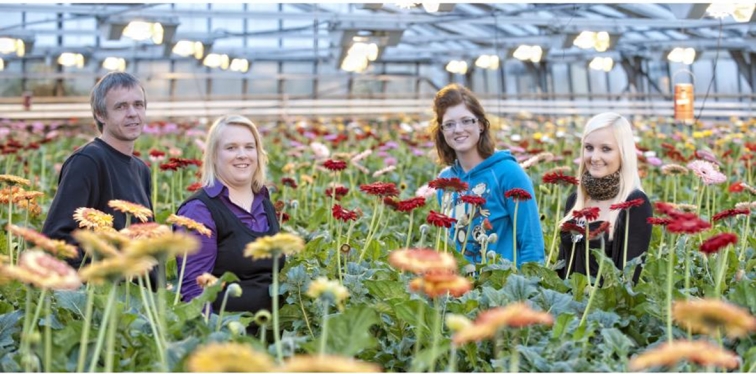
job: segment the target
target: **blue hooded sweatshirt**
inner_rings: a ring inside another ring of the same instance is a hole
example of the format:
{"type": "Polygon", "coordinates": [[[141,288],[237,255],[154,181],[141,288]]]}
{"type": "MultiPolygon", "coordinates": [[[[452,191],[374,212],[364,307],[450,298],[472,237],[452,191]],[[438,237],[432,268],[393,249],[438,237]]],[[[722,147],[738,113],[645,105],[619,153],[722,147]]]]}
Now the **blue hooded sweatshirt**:
{"type": "MultiPolygon", "coordinates": [[[[450,228],[450,240],[456,244],[457,249],[461,251],[463,243],[467,240],[466,249],[463,253],[469,262],[482,262],[482,245],[486,242],[488,251],[493,251],[503,258],[513,261],[513,244],[515,201],[504,196],[506,192],[514,188],[526,190],[531,196],[535,197],[532,181],[508,150],[499,150],[466,173],[456,160],[454,165],[443,169],[438,177],[445,178],[456,177],[469,184],[468,190],[461,193],[454,192],[447,194],[447,205],[444,205],[444,191],[438,191],[438,199],[446,215],[457,219],[457,223],[450,228]],[[473,195],[485,198],[485,205],[477,208],[460,200],[460,195],[473,195]],[[468,225],[467,217],[474,210],[472,225],[468,225]]],[[[520,201],[517,210],[516,234],[517,238],[517,267],[526,262],[544,262],[544,242],[535,198],[525,201],[520,201]]]]}

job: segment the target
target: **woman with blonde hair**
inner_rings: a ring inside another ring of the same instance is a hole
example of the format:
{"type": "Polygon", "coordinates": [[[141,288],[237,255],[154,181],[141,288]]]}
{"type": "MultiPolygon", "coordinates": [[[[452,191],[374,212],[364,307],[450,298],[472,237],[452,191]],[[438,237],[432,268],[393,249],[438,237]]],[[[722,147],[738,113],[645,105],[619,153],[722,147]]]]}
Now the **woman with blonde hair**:
{"type": "MultiPolygon", "coordinates": [[[[262,309],[271,310],[272,302],[268,289],[272,281],[273,260],[251,260],[243,256],[244,246],[260,237],[272,235],[280,231],[274,207],[270,200],[268,190],[264,185],[266,172],[267,156],[259,133],[255,125],[244,116],[230,115],[217,119],[209,130],[203,159],[201,183],[203,187],[185,201],[178,210],[178,214],[202,223],[212,232],[210,238],[194,233],[201,242],[201,248],[197,253],[188,256],[181,289],[183,301],[188,301],[200,295],[202,291],[195,279],[206,272],[220,278],[225,272],[233,272],[239,279],[243,295],[227,299],[226,310],[255,312],[262,309]]],[[[212,305],[215,310],[220,310],[220,296],[212,305]]],[[[280,258],[279,269],[283,268],[284,259],[280,258]]]]}
{"type": "MultiPolygon", "coordinates": [[[[584,229],[587,220],[590,230],[596,230],[604,221],[609,224],[608,230],[603,234],[605,245],[605,253],[619,269],[624,269],[625,263],[647,252],[653,227],[647,222],[647,218],[652,216],[652,209],[649,201],[641,186],[635,145],[631,125],[628,120],[616,113],[608,112],[594,116],[587,122],[582,136],[579,169],[580,183],[576,192],[571,194],[566,202],[565,213],[561,223],[573,223],[584,229]],[[582,211],[587,208],[598,208],[598,215],[597,219],[575,218],[574,211],[582,211]]],[[[598,270],[598,263],[593,255],[589,254],[587,262],[583,233],[562,231],[559,258],[566,263],[559,273],[564,279],[574,272],[586,274],[586,261],[590,270],[590,275],[595,277],[598,270]]],[[[601,248],[600,237],[589,240],[589,248],[601,248]]],[[[636,282],[641,271],[639,266],[635,271],[633,278],[636,282]]]]}

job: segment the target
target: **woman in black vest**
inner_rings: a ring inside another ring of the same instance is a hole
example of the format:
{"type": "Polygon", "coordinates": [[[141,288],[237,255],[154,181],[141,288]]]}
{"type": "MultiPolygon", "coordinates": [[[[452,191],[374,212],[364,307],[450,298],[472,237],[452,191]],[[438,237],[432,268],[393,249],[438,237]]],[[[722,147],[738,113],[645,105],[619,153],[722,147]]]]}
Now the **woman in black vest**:
{"type": "MultiPolygon", "coordinates": [[[[183,301],[189,301],[203,292],[195,280],[205,272],[220,278],[225,272],[231,272],[240,278],[239,284],[243,291],[240,298],[229,297],[225,310],[237,312],[246,311],[253,313],[263,309],[272,310],[272,302],[268,287],[272,284],[273,259],[253,260],[242,255],[246,244],[264,236],[273,235],[279,231],[275,211],[264,183],[267,159],[259,133],[255,125],[245,117],[237,115],[220,117],[209,129],[203,161],[201,183],[203,187],[183,203],[178,210],[177,214],[190,218],[205,225],[213,234],[209,237],[197,235],[202,244],[199,252],[188,256],[181,289],[183,301]]],[[[218,296],[212,306],[215,312],[219,312],[222,296],[218,296]]],[[[279,269],[283,268],[284,258],[279,258],[279,269]]],[[[250,325],[249,333],[257,330],[250,325]]]]}

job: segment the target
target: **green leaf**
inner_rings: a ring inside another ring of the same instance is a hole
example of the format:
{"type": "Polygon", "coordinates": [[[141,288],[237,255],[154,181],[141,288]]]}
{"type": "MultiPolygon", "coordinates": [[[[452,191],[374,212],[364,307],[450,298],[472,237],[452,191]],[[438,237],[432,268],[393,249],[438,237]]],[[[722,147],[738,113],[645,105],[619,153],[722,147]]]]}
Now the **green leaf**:
{"type": "Polygon", "coordinates": [[[13,336],[20,328],[16,326],[23,315],[22,310],[16,310],[16,311],[2,315],[0,317],[0,347],[4,347],[10,345],[14,343],[13,336]]]}
{"type": "Polygon", "coordinates": [[[180,321],[186,321],[200,316],[206,303],[213,302],[221,291],[223,282],[228,283],[240,280],[237,276],[229,272],[225,272],[215,284],[204,289],[201,295],[193,299],[188,303],[181,303],[174,308],[175,314],[179,317],[180,321]]]}
{"type": "Polygon", "coordinates": [[[620,357],[626,357],[630,350],[635,344],[633,341],[626,336],[619,330],[615,328],[601,329],[601,334],[604,339],[605,344],[598,345],[607,354],[615,353],[620,357]]]}
{"type": "Polygon", "coordinates": [[[375,347],[378,343],[376,339],[370,332],[372,326],[381,323],[377,313],[370,306],[358,306],[347,309],[344,313],[329,317],[328,323],[328,340],[327,344],[329,353],[347,356],[354,356],[358,354],[363,350],[375,347]]]}
{"type": "Polygon", "coordinates": [[[533,295],[537,292],[538,279],[535,278],[527,279],[522,276],[516,274],[511,276],[506,280],[506,284],[502,289],[509,302],[522,301],[528,300],[533,295]]]}
{"type": "Polygon", "coordinates": [[[379,280],[377,281],[367,280],[363,282],[367,288],[371,296],[378,300],[387,300],[396,298],[405,300],[409,299],[409,294],[405,291],[405,287],[402,282],[389,280],[379,280]]]}
{"type": "Polygon", "coordinates": [[[571,321],[575,320],[575,315],[571,313],[565,313],[559,315],[556,319],[554,326],[552,330],[552,337],[556,339],[561,339],[564,335],[571,321]]]}
{"type": "Polygon", "coordinates": [[[743,282],[737,282],[728,295],[729,300],[736,304],[746,307],[750,309],[751,313],[756,313],[756,282],[751,281],[749,282],[741,281],[743,282]]]}
{"type": "Polygon", "coordinates": [[[184,367],[177,367],[183,360],[201,341],[195,337],[190,337],[181,341],[173,342],[169,343],[166,350],[168,365],[170,371],[184,371],[184,367]]]}
{"type": "Polygon", "coordinates": [[[87,296],[85,291],[55,291],[54,294],[58,306],[71,312],[83,318],[85,317],[86,303],[87,296]]]}
{"type": "Polygon", "coordinates": [[[580,302],[585,296],[584,291],[588,284],[588,281],[585,275],[578,273],[573,273],[570,277],[570,283],[572,286],[572,292],[576,301],[580,302]]]}
{"type": "Polygon", "coordinates": [[[545,312],[546,311],[553,315],[558,316],[569,311],[577,312],[575,304],[570,295],[547,289],[541,289],[541,296],[535,299],[545,312]]]}

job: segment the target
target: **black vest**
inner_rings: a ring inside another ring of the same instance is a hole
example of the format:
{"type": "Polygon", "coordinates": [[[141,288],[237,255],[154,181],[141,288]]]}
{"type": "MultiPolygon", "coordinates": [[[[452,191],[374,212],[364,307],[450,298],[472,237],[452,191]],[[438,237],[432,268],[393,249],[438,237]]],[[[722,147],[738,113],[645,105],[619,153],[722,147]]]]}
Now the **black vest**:
{"type": "MultiPolygon", "coordinates": [[[[259,194],[255,198],[263,198],[263,205],[267,218],[269,229],[265,232],[254,232],[242,223],[225,205],[218,197],[210,198],[203,189],[200,189],[183,203],[197,199],[203,202],[210,212],[215,223],[217,231],[217,256],[212,272],[213,276],[220,277],[226,272],[234,273],[240,280],[239,284],[242,288],[243,294],[237,298],[229,296],[225,311],[240,312],[246,311],[254,313],[262,309],[272,310],[272,301],[269,290],[272,281],[273,259],[254,260],[244,256],[245,245],[261,237],[277,234],[280,229],[274,208],[269,199],[259,194]]],[[[213,303],[213,307],[216,312],[220,311],[223,296],[221,292],[213,303]]],[[[279,271],[283,268],[285,260],[282,256],[279,260],[279,271]]]]}

